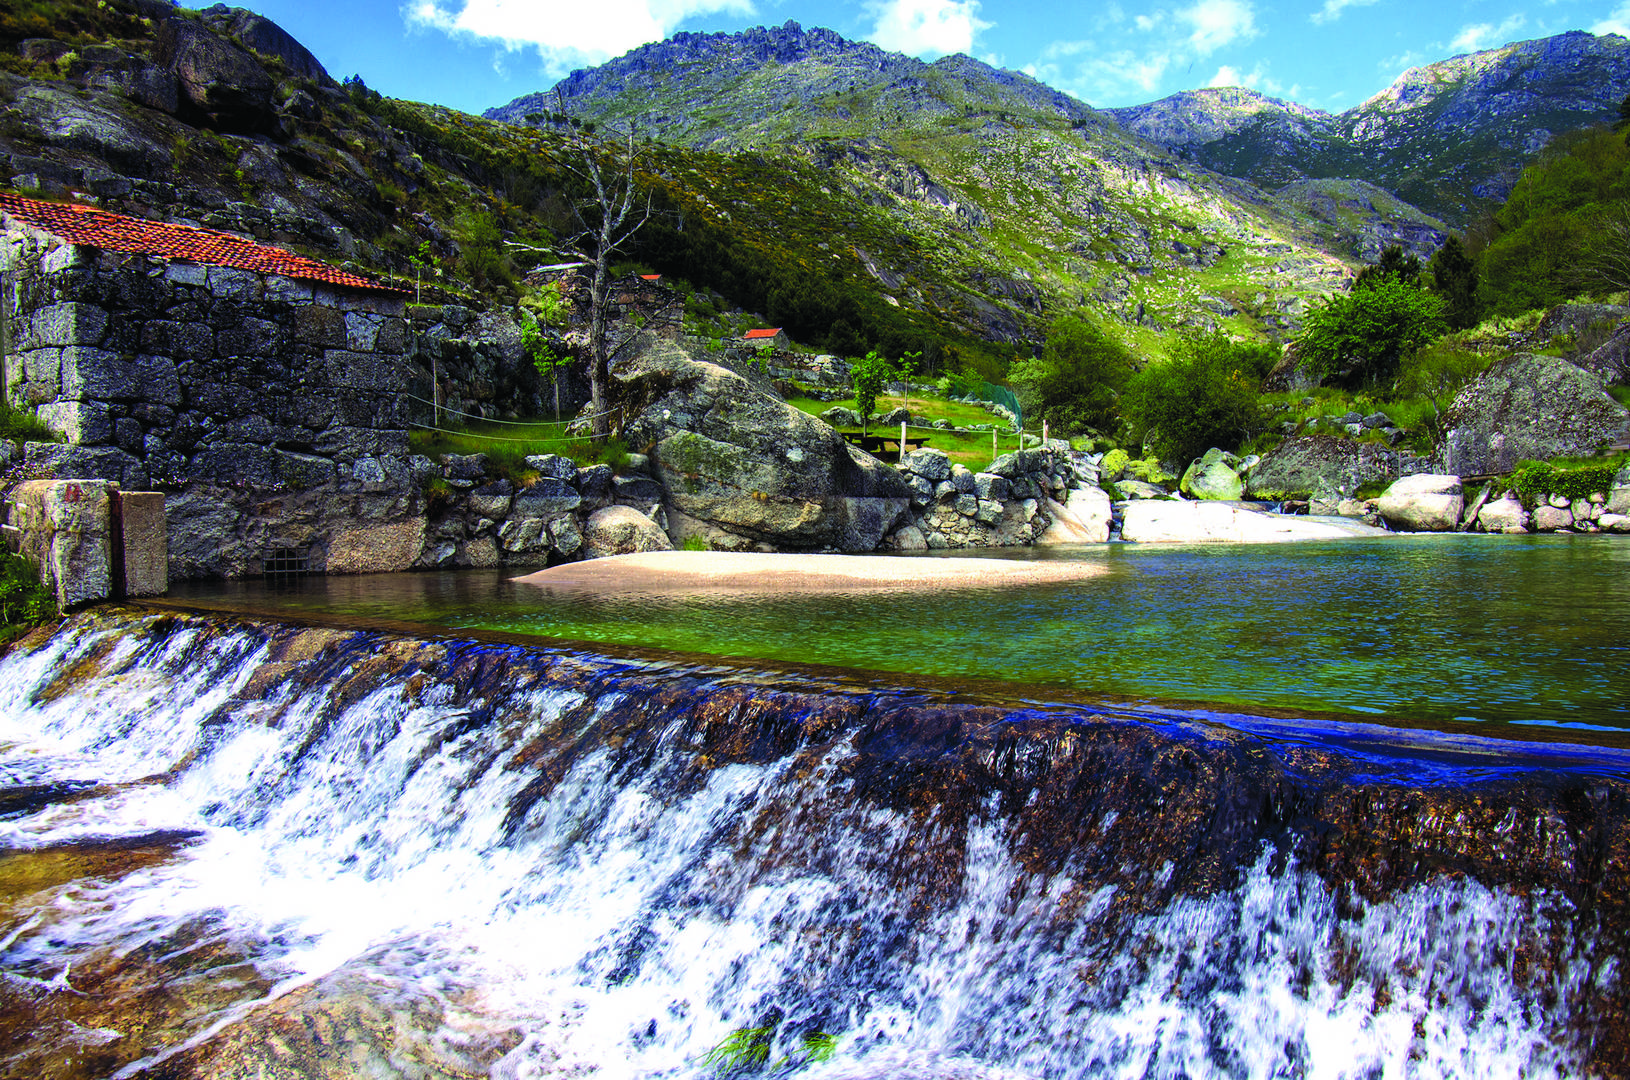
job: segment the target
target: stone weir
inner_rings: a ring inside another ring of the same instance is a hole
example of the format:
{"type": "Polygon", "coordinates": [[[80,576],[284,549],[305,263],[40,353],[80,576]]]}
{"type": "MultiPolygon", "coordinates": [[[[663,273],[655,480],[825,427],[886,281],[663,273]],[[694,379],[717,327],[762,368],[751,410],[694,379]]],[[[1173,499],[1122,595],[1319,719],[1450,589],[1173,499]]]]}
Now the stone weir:
{"type": "Polygon", "coordinates": [[[0,897],[0,1073],[65,1077],[578,1075],[713,1076],[720,1046],[746,1048],[793,1071],[824,1058],[844,1076],[1625,1075],[1630,1069],[1630,1002],[1620,969],[1630,914],[1630,758],[1622,752],[1118,706],[1013,704],[947,689],[881,688],[858,675],[741,671],[494,642],[105,606],[33,636],[0,660],[0,809],[5,821],[0,897]]]}

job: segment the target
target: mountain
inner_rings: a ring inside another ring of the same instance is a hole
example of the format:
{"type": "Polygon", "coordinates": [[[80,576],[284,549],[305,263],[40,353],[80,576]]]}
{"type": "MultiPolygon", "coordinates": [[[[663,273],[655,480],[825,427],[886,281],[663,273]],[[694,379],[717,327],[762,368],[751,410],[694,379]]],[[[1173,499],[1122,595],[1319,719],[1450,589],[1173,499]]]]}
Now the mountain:
{"type": "Polygon", "coordinates": [[[1524,164],[1556,134],[1611,119],[1630,86],[1630,41],[1616,34],[1597,36],[1577,31],[1453,58],[1409,70],[1384,91],[1338,116],[1235,88],[1188,91],[1145,105],[1104,111],[1127,130],[1212,169],[1275,189],[1292,181],[1315,177],[1369,181],[1450,223],[1463,227],[1506,196],[1524,164]]]}
{"type": "MultiPolygon", "coordinates": [[[[1427,254],[1443,236],[1441,224],[1389,197],[1366,201],[1363,212],[1331,216],[1322,204],[1277,202],[1258,189],[1131,136],[1105,115],[1026,76],[958,55],[926,63],[792,22],[733,34],[681,34],[567,78],[550,92],[528,95],[486,113],[487,118],[547,130],[566,114],[583,123],[629,125],[667,145],[809,174],[809,186],[777,203],[727,206],[733,221],[784,236],[818,238],[819,261],[835,270],[851,266],[900,307],[933,312],[999,341],[1032,340],[1049,314],[1085,304],[1152,349],[1158,332],[1182,326],[1230,326],[1236,333],[1281,335],[1294,329],[1307,299],[1342,285],[1350,263],[1397,241],[1427,254]],[[819,234],[806,226],[807,211],[836,198],[867,218],[873,235],[890,235],[894,255],[879,253],[855,231],[819,234]]],[[[706,189],[706,176],[685,183],[706,189]]]]}

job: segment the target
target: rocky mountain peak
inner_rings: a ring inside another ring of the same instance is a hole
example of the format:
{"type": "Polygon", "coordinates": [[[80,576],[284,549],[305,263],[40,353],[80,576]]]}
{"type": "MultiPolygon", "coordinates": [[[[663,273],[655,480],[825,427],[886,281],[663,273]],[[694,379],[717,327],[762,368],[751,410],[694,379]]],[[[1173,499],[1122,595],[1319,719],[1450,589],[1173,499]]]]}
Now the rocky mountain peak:
{"type": "Polygon", "coordinates": [[[1103,110],[1127,130],[1163,145],[1176,147],[1209,142],[1235,133],[1251,124],[1265,124],[1304,134],[1311,131],[1321,131],[1333,121],[1331,114],[1301,104],[1267,96],[1257,91],[1239,87],[1219,87],[1180,92],[1155,102],[1137,106],[1103,110]]]}

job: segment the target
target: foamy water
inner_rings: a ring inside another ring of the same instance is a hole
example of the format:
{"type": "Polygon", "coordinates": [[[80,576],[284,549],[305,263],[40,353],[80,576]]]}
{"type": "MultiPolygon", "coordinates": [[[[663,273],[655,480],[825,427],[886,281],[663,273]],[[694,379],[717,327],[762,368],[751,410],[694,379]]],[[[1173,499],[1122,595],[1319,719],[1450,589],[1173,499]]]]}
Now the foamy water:
{"type": "MultiPolygon", "coordinates": [[[[432,1043],[466,1046],[493,1032],[511,1032],[512,1048],[484,1063],[494,1077],[708,1077],[707,1052],[740,1028],[771,1023],[778,1073],[834,1078],[1223,1077],[1537,1077],[1578,1075],[1580,1052],[1572,1015],[1583,993],[1618,977],[1564,899],[1491,890],[1474,881],[1442,878],[1375,903],[1335,895],[1322,880],[1265,850],[1233,888],[1128,917],[1114,915],[1115,885],[1094,885],[1087,865],[1040,875],[1016,858],[1016,840],[1033,824],[992,797],[960,824],[852,795],[836,767],[854,752],[848,734],[769,763],[695,768],[700,753],[676,727],[632,764],[601,743],[597,715],[617,702],[530,677],[470,687],[447,681],[390,681],[351,702],[336,698],[336,680],[239,697],[266,649],[255,633],[181,630],[159,638],[115,637],[96,669],[47,702],[36,693],[100,642],[91,631],[0,662],[0,781],[9,786],[95,781],[99,794],[0,822],[0,843],[14,850],[190,829],[199,835],[175,860],[107,882],[86,878],[49,891],[1,943],[0,966],[15,976],[72,983],[84,957],[137,950],[201,924],[251,950],[270,993],[213,1012],[118,1074],[131,1076],[222,1031],[248,1028],[283,995],[341,976],[437,1003],[432,1043]],[[914,849],[950,839],[962,850],[956,889],[941,892],[900,876],[914,849]],[[802,1037],[820,1031],[838,1040],[830,1061],[807,1062],[802,1037]],[[541,739],[574,751],[521,762],[516,751],[541,739]],[[563,770],[536,800],[527,795],[553,761],[563,770]],[[1519,961],[1525,951],[1554,958],[1543,970],[1519,961]]],[[[1110,813],[1097,834],[1138,826],[1110,813]]]]}

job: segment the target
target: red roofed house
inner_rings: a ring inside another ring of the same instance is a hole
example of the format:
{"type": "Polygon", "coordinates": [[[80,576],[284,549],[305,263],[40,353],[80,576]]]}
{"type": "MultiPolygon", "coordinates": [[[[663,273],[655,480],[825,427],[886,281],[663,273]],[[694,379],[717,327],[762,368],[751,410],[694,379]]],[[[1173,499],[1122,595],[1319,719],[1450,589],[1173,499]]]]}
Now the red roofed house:
{"type": "Polygon", "coordinates": [[[401,494],[421,487],[407,436],[410,419],[429,415],[430,378],[412,353],[405,292],[312,259],[215,230],[143,220],[86,206],[49,203],[0,191],[0,360],[5,394],[14,407],[34,410],[66,443],[26,443],[26,463],[36,475],[119,481],[126,490],[161,487],[169,494],[170,577],[253,574],[280,549],[295,549],[329,572],[406,568],[418,556],[426,535],[424,512],[401,494]]]}
{"type": "Polygon", "coordinates": [[[750,347],[757,348],[767,343],[779,350],[790,348],[790,340],[781,328],[748,329],[743,336],[744,343],[750,347]]]}

